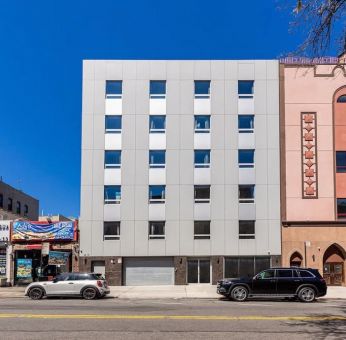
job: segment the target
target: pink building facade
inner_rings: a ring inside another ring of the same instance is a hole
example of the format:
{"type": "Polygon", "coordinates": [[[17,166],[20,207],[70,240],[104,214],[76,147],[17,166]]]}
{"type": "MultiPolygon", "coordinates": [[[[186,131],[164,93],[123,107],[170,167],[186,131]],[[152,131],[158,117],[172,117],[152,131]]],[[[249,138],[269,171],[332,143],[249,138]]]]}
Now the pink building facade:
{"type": "Polygon", "coordinates": [[[318,268],[329,285],[345,285],[346,279],[346,142],[346,66],[344,60],[340,59],[338,64],[311,64],[307,65],[290,63],[280,65],[281,127],[281,176],[282,190],[281,194],[282,218],[282,265],[287,266],[293,265],[318,268]]]}

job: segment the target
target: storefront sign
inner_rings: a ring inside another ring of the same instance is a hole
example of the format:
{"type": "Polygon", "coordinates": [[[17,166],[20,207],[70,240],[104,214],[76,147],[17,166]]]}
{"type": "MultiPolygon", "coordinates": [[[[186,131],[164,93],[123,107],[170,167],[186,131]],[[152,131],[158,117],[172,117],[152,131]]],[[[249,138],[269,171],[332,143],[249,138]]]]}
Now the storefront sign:
{"type": "Polygon", "coordinates": [[[12,241],[26,241],[49,240],[75,240],[75,223],[72,221],[65,222],[43,223],[35,223],[24,221],[17,221],[13,222],[12,241]]]}
{"type": "Polygon", "coordinates": [[[10,221],[0,221],[0,242],[8,242],[10,238],[10,221]]]}
{"type": "Polygon", "coordinates": [[[31,278],[32,274],[32,259],[17,259],[17,271],[16,275],[18,279],[26,279],[31,278]]]}
{"type": "Polygon", "coordinates": [[[6,276],[6,255],[0,255],[0,276],[6,276]]]}
{"type": "Polygon", "coordinates": [[[49,254],[50,244],[47,242],[43,242],[42,245],[42,250],[41,252],[42,256],[50,255],[49,254]]]}
{"type": "Polygon", "coordinates": [[[65,265],[69,257],[70,253],[68,252],[50,251],[49,255],[49,259],[48,264],[51,265],[65,265]]]}

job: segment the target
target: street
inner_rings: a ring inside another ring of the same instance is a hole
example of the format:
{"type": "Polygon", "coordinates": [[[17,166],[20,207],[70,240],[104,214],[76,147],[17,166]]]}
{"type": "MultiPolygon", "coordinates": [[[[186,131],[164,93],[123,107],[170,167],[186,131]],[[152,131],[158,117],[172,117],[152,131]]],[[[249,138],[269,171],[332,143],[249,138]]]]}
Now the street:
{"type": "Polygon", "coordinates": [[[0,299],[0,339],[7,339],[153,339],[275,339],[346,339],[346,305],[344,300],[323,299],[310,304],[288,301],[270,301],[266,300],[248,301],[244,303],[237,303],[221,299],[193,299],[121,300],[110,297],[101,300],[89,301],[78,299],[45,299],[38,301],[34,301],[24,298],[0,299]]]}

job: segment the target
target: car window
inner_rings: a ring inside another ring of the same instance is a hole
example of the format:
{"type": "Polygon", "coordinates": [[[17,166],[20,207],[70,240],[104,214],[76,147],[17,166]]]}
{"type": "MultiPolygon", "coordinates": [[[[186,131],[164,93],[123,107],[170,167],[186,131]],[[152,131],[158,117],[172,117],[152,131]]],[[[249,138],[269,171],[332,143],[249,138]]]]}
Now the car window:
{"type": "Polygon", "coordinates": [[[266,270],[257,275],[261,279],[266,279],[273,278],[275,275],[275,270],[266,270]]]}
{"type": "Polygon", "coordinates": [[[91,279],[90,276],[91,275],[85,274],[78,274],[78,280],[90,280],[91,279]]]}
{"type": "Polygon", "coordinates": [[[69,274],[66,276],[66,280],[69,281],[73,281],[78,279],[75,274],[69,274]]]}
{"type": "Polygon", "coordinates": [[[91,275],[95,278],[93,279],[100,280],[105,280],[102,274],[98,273],[93,274],[91,275]]]}
{"type": "Polygon", "coordinates": [[[304,278],[309,278],[314,277],[314,275],[308,271],[304,270],[301,270],[300,272],[300,276],[304,278]]]}
{"type": "Polygon", "coordinates": [[[61,275],[61,274],[57,276],[56,276],[54,280],[57,282],[60,281],[64,281],[68,278],[67,277],[66,275],[61,275]]]}
{"type": "Polygon", "coordinates": [[[277,277],[284,278],[292,278],[292,270],[277,270],[277,277]]]}

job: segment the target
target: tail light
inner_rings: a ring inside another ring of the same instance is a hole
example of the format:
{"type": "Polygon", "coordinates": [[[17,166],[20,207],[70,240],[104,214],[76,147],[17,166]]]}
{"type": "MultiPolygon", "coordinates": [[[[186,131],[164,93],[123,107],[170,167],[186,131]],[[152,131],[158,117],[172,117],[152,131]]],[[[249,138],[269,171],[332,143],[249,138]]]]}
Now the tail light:
{"type": "Polygon", "coordinates": [[[324,278],[320,278],[320,281],[324,283],[325,283],[325,279],[324,278]]]}
{"type": "Polygon", "coordinates": [[[103,287],[102,282],[103,281],[97,280],[97,286],[102,288],[103,287]]]}

